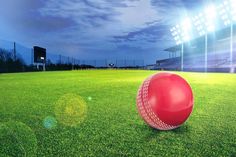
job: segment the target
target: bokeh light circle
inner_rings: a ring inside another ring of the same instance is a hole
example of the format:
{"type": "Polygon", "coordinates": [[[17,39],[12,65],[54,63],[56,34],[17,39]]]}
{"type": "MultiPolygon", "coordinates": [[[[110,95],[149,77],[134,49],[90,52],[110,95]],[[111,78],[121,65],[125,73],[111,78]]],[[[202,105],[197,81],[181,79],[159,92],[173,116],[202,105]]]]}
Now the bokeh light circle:
{"type": "Polygon", "coordinates": [[[88,101],[92,101],[92,97],[90,96],[86,99],[88,99],[88,101]]]}
{"type": "Polygon", "coordinates": [[[30,127],[29,127],[25,124],[21,122],[10,121],[8,122],[0,123],[0,154],[4,156],[25,156],[36,157],[37,145],[37,139],[35,134],[31,129],[30,127]]]}
{"type": "Polygon", "coordinates": [[[57,125],[57,121],[54,117],[48,116],[44,119],[43,123],[44,127],[48,129],[52,129],[56,127],[57,125]]]}
{"type": "Polygon", "coordinates": [[[64,124],[62,125],[70,126],[74,127],[79,125],[80,124],[85,120],[87,112],[87,107],[86,103],[81,96],[74,94],[66,94],[64,95],[58,99],[58,100],[55,104],[55,111],[56,119],[59,121],[57,122],[64,124]]]}

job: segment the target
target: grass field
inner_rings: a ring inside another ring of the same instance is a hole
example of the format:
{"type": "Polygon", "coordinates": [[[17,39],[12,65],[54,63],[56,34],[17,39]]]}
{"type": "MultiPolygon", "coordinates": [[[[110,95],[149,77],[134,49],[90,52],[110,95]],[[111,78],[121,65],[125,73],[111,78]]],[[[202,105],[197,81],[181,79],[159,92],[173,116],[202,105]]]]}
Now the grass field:
{"type": "Polygon", "coordinates": [[[236,156],[236,75],[230,74],[177,73],[186,78],[192,87],[195,98],[195,103],[194,110],[191,116],[185,124],[179,128],[172,131],[159,131],[148,127],[139,116],[136,107],[136,96],[139,86],[144,79],[156,71],[150,71],[91,70],[87,71],[51,72],[8,74],[0,74],[0,156],[64,156],[68,157],[73,156],[99,156],[103,157],[107,156],[111,157],[116,156],[221,156],[236,156]],[[70,103],[77,102],[81,104],[79,112],[73,105],[63,114],[61,110],[68,101],[70,103]]]}

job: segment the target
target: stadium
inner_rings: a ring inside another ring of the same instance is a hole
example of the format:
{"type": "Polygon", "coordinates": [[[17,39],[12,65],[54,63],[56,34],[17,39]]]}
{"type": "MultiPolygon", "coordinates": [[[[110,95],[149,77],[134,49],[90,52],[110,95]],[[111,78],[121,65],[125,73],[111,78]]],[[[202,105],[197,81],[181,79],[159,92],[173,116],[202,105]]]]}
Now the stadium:
{"type": "Polygon", "coordinates": [[[156,68],[158,69],[173,70],[190,71],[209,72],[229,72],[234,73],[235,69],[236,58],[235,49],[235,27],[234,23],[235,17],[235,13],[233,9],[235,4],[231,4],[230,1],[225,1],[218,5],[214,6],[212,5],[207,7],[203,12],[196,15],[192,17],[192,20],[188,17],[171,29],[171,32],[175,40],[177,45],[164,50],[169,53],[169,59],[162,60],[158,60],[156,68]]]}
{"type": "MultiPolygon", "coordinates": [[[[235,51],[233,51],[232,60],[232,66],[231,63],[231,55],[230,48],[231,50],[230,41],[231,36],[230,29],[231,27],[228,27],[213,33],[208,34],[208,43],[207,50],[208,52],[206,56],[205,55],[205,36],[195,39],[183,44],[184,49],[182,50],[186,53],[183,54],[183,65],[181,65],[181,56],[182,46],[180,45],[174,46],[164,50],[170,55],[170,59],[160,60],[157,61],[157,69],[186,71],[211,72],[235,72],[235,62],[236,58],[235,51]],[[205,66],[205,57],[207,58],[207,69],[205,66]]],[[[232,37],[235,38],[235,32],[232,37]]],[[[235,25],[233,27],[235,30],[235,25]]],[[[232,43],[235,45],[235,42],[232,43]]],[[[236,47],[233,47],[234,50],[236,47]]]]}
{"type": "Polygon", "coordinates": [[[53,157],[61,156],[75,157],[79,156],[104,157],[137,157],[157,157],[186,156],[201,157],[236,156],[236,74],[236,4],[234,0],[210,1],[178,0],[174,1],[160,0],[126,0],[118,1],[96,0],[59,0],[37,1],[27,0],[21,1],[10,0],[0,2],[0,141],[0,156],[15,157],[53,157]],[[166,78],[155,82],[156,76],[166,78]],[[183,116],[185,121],[179,122],[183,116]]]}

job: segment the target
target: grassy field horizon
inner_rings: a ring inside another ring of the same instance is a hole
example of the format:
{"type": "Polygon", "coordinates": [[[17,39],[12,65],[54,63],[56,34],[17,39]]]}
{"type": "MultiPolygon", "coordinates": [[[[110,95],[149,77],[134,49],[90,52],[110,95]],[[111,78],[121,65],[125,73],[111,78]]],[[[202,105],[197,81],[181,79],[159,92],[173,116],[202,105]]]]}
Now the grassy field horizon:
{"type": "Polygon", "coordinates": [[[171,131],[158,131],[147,126],[139,116],[136,106],[136,99],[137,91],[143,80],[149,76],[160,71],[130,70],[83,70],[79,71],[44,72],[30,73],[0,74],[0,156],[103,156],[101,157],[110,156],[236,156],[236,74],[206,73],[174,72],[185,78],[191,86],[194,94],[194,109],[192,114],[186,123],[179,128],[171,131]],[[79,107],[74,105],[79,103],[79,107]]]}

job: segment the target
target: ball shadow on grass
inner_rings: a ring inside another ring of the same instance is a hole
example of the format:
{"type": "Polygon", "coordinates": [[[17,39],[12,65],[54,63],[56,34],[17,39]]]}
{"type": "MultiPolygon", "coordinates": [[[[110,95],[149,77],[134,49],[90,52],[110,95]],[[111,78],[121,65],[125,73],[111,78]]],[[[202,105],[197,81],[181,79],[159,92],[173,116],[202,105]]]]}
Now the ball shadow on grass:
{"type": "Polygon", "coordinates": [[[188,133],[190,131],[189,129],[189,125],[185,124],[184,124],[181,126],[175,129],[171,130],[169,130],[165,131],[156,129],[151,127],[146,124],[144,124],[140,125],[142,124],[136,126],[136,130],[142,134],[145,139],[146,140],[151,141],[155,139],[163,139],[168,136],[179,135],[188,133]]]}
{"type": "Polygon", "coordinates": [[[189,125],[185,124],[184,124],[179,127],[175,129],[169,131],[174,133],[177,134],[183,134],[189,132],[189,125]]]}

